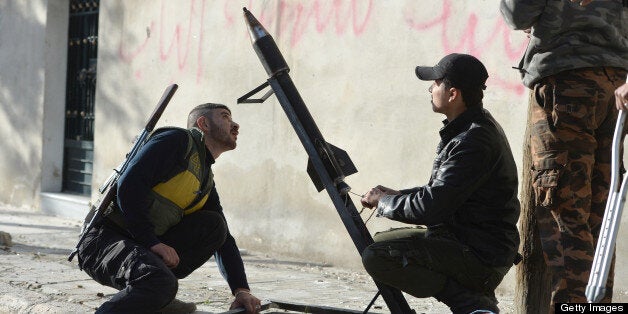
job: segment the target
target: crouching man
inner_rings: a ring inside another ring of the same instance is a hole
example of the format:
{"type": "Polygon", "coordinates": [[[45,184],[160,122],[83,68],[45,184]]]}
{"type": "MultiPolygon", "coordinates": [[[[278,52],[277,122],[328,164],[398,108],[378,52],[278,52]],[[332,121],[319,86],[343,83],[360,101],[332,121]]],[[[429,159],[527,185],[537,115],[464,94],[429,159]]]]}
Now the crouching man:
{"type": "Polygon", "coordinates": [[[390,285],[419,298],[434,297],[449,306],[453,313],[498,313],[494,290],[518,257],[519,234],[516,226],[520,209],[517,193],[518,183],[516,166],[506,137],[501,127],[483,106],[482,99],[488,74],[483,64],[473,56],[462,54],[449,54],[432,67],[416,67],[418,79],[434,81],[429,89],[433,111],[445,115],[444,126],[440,131],[441,140],[436,150],[437,154],[429,182],[424,186],[398,191],[381,186],[371,189],[361,200],[363,206],[376,209],[378,216],[410,224],[428,226],[397,229],[375,234],[375,243],[366,248],[362,255],[364,267],[375,280],[390,285]]]}
{"type": "Polygon", "coordinates": [[[93,279],[104,285],[121,290],[98,308],[96,313],[152,313],[156,312],[187,313],[195,311],[195,304],[177,300],[178,280],[189,275],[214,255],[222,274],[228,283],[235,298],[230,308],[245,307],[248,313],[259,312],[260,300],[250,293],[241,256],[235,241],[229,231],[214,182],[211,166],[223,152],[235,149],[239,125],[233,121],[228,107],[218,104],[204,104],[193,108],[188,117],[188,129],[170,128],[157,129],[130,163],[118,182],[117,201],[111,204],[114,212],[104,218],[104,223],[90,230],[78,251],[79,264],[93,279]]]}

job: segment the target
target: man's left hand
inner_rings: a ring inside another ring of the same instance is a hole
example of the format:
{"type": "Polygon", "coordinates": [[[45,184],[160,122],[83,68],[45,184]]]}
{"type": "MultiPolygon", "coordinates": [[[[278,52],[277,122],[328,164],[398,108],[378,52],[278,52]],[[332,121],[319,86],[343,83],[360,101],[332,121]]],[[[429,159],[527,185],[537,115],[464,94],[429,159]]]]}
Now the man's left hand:
{"type": "Polygon", "coordinates": [[[161,257],[167,267],[172,268],[176,268],[180,260],[180,259],[175,249],[163,243],[158,243],[149,248],[151,251],[161,257]]]}
{"type": "Polygon", "coordinates": [[[235,292],[235,299],[231,305],[230,310],[243,307],[248,314],[258,313],[261,309],[261,301],[250,293],[248,290],[242,289],[237,289],[235,292]]]}

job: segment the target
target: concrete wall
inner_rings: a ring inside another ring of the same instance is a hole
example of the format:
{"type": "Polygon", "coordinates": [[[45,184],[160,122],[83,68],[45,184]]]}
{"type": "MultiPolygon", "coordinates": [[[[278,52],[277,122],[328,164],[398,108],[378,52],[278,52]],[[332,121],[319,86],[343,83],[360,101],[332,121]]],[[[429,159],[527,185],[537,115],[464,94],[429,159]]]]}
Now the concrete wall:
{"type": "MultiPolygon", "coordinates": [[[[186,113],[195,105],[204,102],[224,102],[232,107],[234,119],[241,124],[238,148],[221,156],[214,166],[217,186],[233,232],[243,246],[310,257],[336,264],[358,264],[357,254],[328,196],[316,191],[305,171],[307,155],[274,96],[263,104],[236,105],[234,100],[266,80],[267,76],[251,46],[241,8],[246,5],[273,35],[291,68],[291,75],[325,138],[348,152],[360,172],[346,179],[354,191],[361,194],[377,184],[400,188],[425,184],[428,178],[443,116],[432,113],[427,83],[415,79],[414,68],[417,64],[432,65],[449,52],[469,52],[484,61],[490,74],[485,103],[503,125],[519,161],[526,114],[526,95],[517,73],[509,67],[516,65],[525,47],[525,35],[509,31],[499,15],[497,1],[387,1],[222,1],[131,1],[110,1],[103,3],[101,13],[96,125],[95,182],[102,181],[119,161],[167,85],[176,82],[180,87],[160,124],[184,126],[186,113]]],[[[373,231],[385,229],[396,224],[380,219],[372,219],[367,226],[373,231]]]]}
{"type": "MultiPolygon", "coordinates": [[[[479,57],[487,66],[490,76],[484,104],[501,122],[511,142],[516,159],[520,165],[528,95],[512,65],[516,65],[526,45],[524,34],[508,30],[498,13],[498,1],[409,0],[403,1],[235,1],[231,0],[133,1],[102,1],[100,14],[93,199],[97,197],[96,189],[122,159],[167,85],[177,82],[179,89],[158,125],[184,126],[187,111],[202,102],[222,102],[232,107],[234,118],[241,126],[237,150],[221,155],[214,167],[217,185],[232,231],[242,247],[296,256],[339,265],[359,267],[359,258],[327,194],[317,193],[306,172],[307,155],[274,96],[262,104],[235,105],[235,100],[268,78],[251,46],[241,10],[246,5],[274,36],[291,68],[290,73],[326,140],[347,151],[360,172],[347,178],[354,192],[362,194],[377,183],[399,189],[427,183],[443,116],[432,113],[427,82],[420,82],[414,75],[415,65],[432,65],[449,52],[466,52],[479,57]]],[[[15,205],[36,206],[39,191],[58,191],[60,179],[64,92],[66,51],[63,34],[67,33],[67,1],[0,1],[0,131],[2,136],[0,174],[4,184],[0,192],[0,202],[15,205]]],[[[373,232],[400,225],[375,217],[366,226],[373,232]]],[[[620,259],[628,248],[619,242],[620,259]]],[[[625,271],[618,267],[618,276],[625,276],[625,271]]]]}
{"type": "Polygon", "coordinates": [[[2,140],[0,147],[0,177],[2,181],[0,192],[0,201],[11,205],[33,207],[36,203],[40,187],[42,152],[43,113],[46,58],[46,41],[47,1],[37,0],[33,1],[0,1],[0,133],[2,140]]]}
{"type": "Polygon", "coordinates": [[[42,142],[41,181],[41,192],[60,192],[62,187],[62,180],[64,140],[66,84],[68,35],[69,0],[48,0],[45,47],[45,71],[42,142]]]}

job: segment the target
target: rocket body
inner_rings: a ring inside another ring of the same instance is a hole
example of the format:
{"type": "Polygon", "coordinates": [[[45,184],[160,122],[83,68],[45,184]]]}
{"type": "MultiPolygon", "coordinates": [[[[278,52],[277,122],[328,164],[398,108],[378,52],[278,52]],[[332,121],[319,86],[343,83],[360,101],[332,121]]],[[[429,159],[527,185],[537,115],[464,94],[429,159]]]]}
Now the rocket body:
{"type": "MultiPolygon", "coordinates": [[[[267,82],[263,84],[238,100],[246,98],[269,85],[280,103],[303,145],[309,157],[307,171],[319,192],[326,189],[353,241],[360,255],[367,246],[373,243],[373,239],[360,215],[348,194],[350,188],[344,181],[344,177],[357,172],[347,153],[341,149],[326,142],[301,97],[289,74],[289,68],[273,38],[250,12],[244,7],[244,13],[253,47],[269,77],[267,82]]],[[[385,285],[379,282],[375,282],[391,313],[414,313],[399,290],[385,285]]],[[[262,102],[267,98],[266,94],[263,98],[249,101],[246,99],[241,102],[262,102]]]]}
{"type": "MultiPolygon", "coordinates": [[[[285,96],[285,100],[278,97],[279,101],[283,101],[282,106],[291,106],[307,135],[316,148],[318,153],[323,161],[326,169],[330,176],[341,192],[345,193],[349,191],[349,186],[344,183],[344,176],[357,172],[357,171],[345,152],[332,145],[330,145],[325,141],[297,89],[289,75],[289,67],[272,36],[266,30],[256,18],[244,7],[244,13],[253,47],[258,57],[262,63],[268,75],[275,80],[285,96]],[[346,156],[346,160],[337,161],[336,155],[341,156],[346,156]]],[[[308,171],[318,190],[321,191],[323,187],[317,174],[312,171],[308,171]]]]}

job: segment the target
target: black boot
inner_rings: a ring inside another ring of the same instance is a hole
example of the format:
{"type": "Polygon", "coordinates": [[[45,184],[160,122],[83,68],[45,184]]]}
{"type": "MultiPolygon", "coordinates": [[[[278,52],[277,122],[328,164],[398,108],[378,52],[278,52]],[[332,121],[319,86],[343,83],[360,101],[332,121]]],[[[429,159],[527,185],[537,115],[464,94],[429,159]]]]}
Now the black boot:
{"type": "Polygon", "coordinates": [[[489,295],[479,292],[471,290],[462,286],[454,280],[449,279],[442,290],[434,296],[437,300],[447,305],[454,314],[483,313],[499,313],[498,302],[493,293],[489,295]]]}

